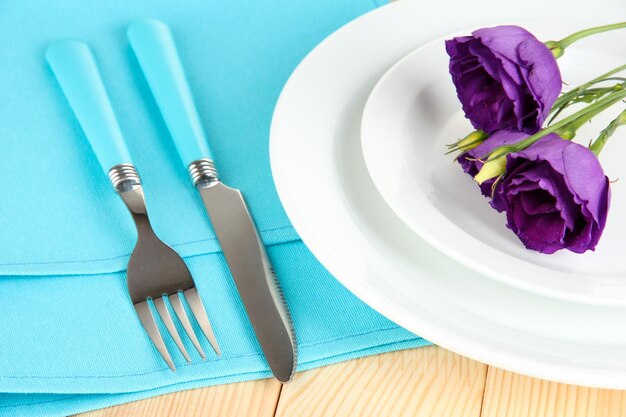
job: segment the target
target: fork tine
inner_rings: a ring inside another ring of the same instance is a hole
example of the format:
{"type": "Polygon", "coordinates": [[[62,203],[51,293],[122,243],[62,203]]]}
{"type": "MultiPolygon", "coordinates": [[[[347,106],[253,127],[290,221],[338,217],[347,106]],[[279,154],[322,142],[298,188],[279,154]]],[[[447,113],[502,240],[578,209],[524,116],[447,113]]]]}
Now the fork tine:
{"type": "Polygon", "coordinates": [[[151,311],[147,301],[144,301],[133,305],[143,326],[154,345],[172,371],[177,370],[169,354],[151,311]]]}
{"type": "Polygon", "coordinates": [[[172,294],[169,298],[171,304],[183,327],[191,340],[193,344],[203,359],[206,359],[206,355],[203,350],[197,337],[192,327],[191,323],[182,303],[179,292],[175,294],[172,294]]]}
{"type": "Polygon", "coordinates": [[[169,310],[165,304],[163,299],[165,295],[160,298],[153,299],[156,309],[175,343],[188,363],[191,362],[191,358],[189,356],[184,346],[180,336],[175,326],[173,321],[169,310]]]}
{"type": "Polygon", "coordinates": [[[200,298],[196,288],[194,287],[183,292],[191,309],[201,329],[217,355],[220,356],[221,352],[214,334],[205,308],[200,298]]]}

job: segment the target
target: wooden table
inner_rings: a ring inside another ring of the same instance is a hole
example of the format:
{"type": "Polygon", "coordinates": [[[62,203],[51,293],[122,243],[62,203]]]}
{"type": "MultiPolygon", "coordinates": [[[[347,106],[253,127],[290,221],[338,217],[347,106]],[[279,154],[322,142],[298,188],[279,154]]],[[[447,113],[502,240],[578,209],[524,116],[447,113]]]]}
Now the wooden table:
{"type": "Polygon", "coordinates": [[[414,416],[425,417],[547,417],[556,416],[571,417],[594,416],[611,417],[626,416],[626,391],[595,389],[550,382],[514,374],[468,359],[439,347],[432,346],[358,359],[297,374],[292,383],[284,386],[271,379],[224,385],[175,393],[84,414],[80,417],[240,417],[307,417],[338,416],[353,417],[365,416],[398,417],[414,416]]]}

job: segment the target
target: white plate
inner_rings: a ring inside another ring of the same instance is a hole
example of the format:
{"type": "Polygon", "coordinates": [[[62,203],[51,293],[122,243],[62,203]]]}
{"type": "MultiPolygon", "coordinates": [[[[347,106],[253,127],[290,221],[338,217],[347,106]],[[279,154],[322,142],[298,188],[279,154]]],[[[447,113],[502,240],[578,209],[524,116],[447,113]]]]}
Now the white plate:
{"type": "MultiPolygon", "coordinates": [[[[468,22],[469,8],[485,8],[484,20],[499,21],[509,7],[501,2],[488,6],[477,0],[468,6],[460,2],[429,2],[431,9],[424,10],[423,4],[403,1],[384,7],[353,22],[331,36],[306,57],[288,81],[277,104],[271,130],[270,155],[276,185],[287,214],[306,244],[331,273],[356,295],[393,321],[439,345],[480,361],[529,375],[578,384],[626,389],[626,308],[581,305],[553,300],[522,291],[477,274],[444,256],[416,235],[391,211],[377,191],[366,170],[360,147],[360,121],[365,101],[376,81],[397,60],[421,44],[464,26],[489,22],[468,22]],[[428,29],[434,21],[438,21],[436,30],[428,29]]],[[[527,18],[542,4],[543,13],[557,15],[566,3],[532,1],[516,20],[527,18]]],[[[597,10],[616,10],[608,4],[598,5],[597,10]]]]}
{"type": "MultiPolygon", "coordinates": [[[[490,208],[487,202],[469,176],[464,173],[451,155],[445,155],[446,145],[474,130],[464,117],[448,72],[448,57],[444,48],[444,38],[416,50],[394,65],[381,79],[371,93],[364,110],[361,131],[363,153],[367,167],[380,193],[400,218],[424,239],[454,259],[479,272],[508,284],[544,295],[571,301],[626,306],[626,221],[619,217],[626,212],[626,189],[620,181],[612,184],[612,201],[607,227],[596,251],[580,255],[563,250],[551,256],[528,250],[506,226],[505,215],[490,208]]],[[[626,43],[617,41],[625,36],[620,32],[611,32],[590,41],[574,44],[559,61],[565,82],[572,86],[585,82],[622,64],[626,55],[626,43]]],[[[600,156],[610,179],[626,175],[622,162],[626,151],[625,131],[618,131],[600,156]]],[[[580,24],[544,23],[522,24],[540,39],[548,39],[556,33],[573,33],[581,28],[580,24]]],[[[587,142],[623,109],[616,105],[579,131],[577,140],[587,142]]]]}

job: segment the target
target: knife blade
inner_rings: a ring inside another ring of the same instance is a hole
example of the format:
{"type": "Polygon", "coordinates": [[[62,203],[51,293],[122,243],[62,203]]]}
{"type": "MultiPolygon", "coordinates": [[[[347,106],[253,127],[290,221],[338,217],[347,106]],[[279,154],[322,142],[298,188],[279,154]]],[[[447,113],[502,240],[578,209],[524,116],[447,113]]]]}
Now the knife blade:
{"type": "Polygon", "coordinates": [[[291,379],[295,365],[295,343],[291,336],[293,330],[285,300],[272,267],[240,191],[219,182],[212,186],[199,189],[203,202],[211,220],[212,225],[222,249],[256,336],[272,371],[278,380],[285,382],[291,379]]]}
{"type": "Polygon", "coordinates": [[[282,382],[288,382],[292,377],[297,363],[297,346],[295,333],[288,307],[276,276],[242,194],[239,190],[226,186],[220,181],[206,137],[170,30],[164,23],[151,19],[144,19],[131,24],[127,33],[133,50],[150,87],[183,162],[187,165],[192,181],[199,191],[213,228],[260,346],[275,377],[282,382]]]}

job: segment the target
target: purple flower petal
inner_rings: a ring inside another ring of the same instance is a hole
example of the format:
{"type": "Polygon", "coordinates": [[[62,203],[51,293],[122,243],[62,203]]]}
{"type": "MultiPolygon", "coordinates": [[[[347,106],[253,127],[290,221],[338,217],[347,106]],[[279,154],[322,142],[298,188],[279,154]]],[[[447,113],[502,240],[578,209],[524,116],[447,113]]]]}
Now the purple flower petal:
{"type": "Polygon", "coordinates": [[[526,247],[545,253],[551,253],[564,248],[577,253],[594,250],[604,229],[610,201],[610,185],[595,155],[587,147],[562,139],[554,134],[549,134],[524,150],[507,155],[506,173],[498,184],[491,203],[494,208],[507,213],[507,225],[520,239],[526,247]]]}
{"type": "Polygon", "coordinates": [[[491,133],[503,129],[513,129],[533,133],[539,130],[546,116],[561,90],[561,78],[557,63],[550,50],[525,29],[517,26],[499,26],[492,28],[485,28],[474,31],[471,36],[459,37],[446,41],[446,50],[450,57],[449,69],[465,114],[475,128],[491,133]]]}
{"type": "Polygon", "coordinates": [[[558,211],[555,206],[556,200],[550,193],[542,189],[536,189],[532,190],[526,191],[519,193],[519,199],[525,211],[531,215],[552,213],[558,211]]]}

